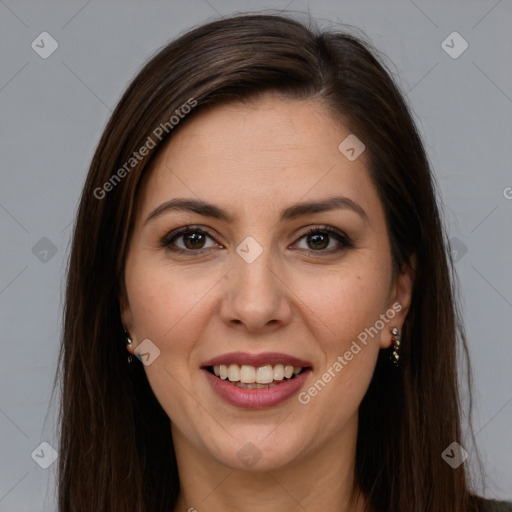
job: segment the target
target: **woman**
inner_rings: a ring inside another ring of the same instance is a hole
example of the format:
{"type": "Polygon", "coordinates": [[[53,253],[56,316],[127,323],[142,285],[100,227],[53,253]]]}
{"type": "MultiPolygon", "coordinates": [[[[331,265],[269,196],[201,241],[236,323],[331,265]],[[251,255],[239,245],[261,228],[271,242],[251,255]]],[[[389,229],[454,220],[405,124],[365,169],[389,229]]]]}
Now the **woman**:
{"type": "Polygon", "coordinates": [[[285,17],[254,15],[223,19],[194,29],[162,49],[137,75],[112,114],[93,159],[80,202],[69,267],[61,359],[63,388],[59,498],[60,511],[308,510],[365,511],[439,511],[512,510],[505,504],[487,502],[472,495],[464,460],[456,370],[457,338],[466,351],[463,333],[458,327],[446,240],[438,211],[432,177],[423,147],[403,97],[369,45],[348,34],[321,33],[285,17]]]}

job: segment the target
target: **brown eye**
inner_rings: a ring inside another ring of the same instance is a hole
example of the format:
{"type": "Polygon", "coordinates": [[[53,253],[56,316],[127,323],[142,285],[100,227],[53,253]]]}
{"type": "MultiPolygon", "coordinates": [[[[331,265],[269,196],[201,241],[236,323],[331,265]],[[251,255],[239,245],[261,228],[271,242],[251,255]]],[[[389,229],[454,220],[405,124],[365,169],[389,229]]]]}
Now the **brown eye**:
{"type": "Polygon", "coordinates": [[[188,227],[171,233],[165,236],[161,241],[161,246],[165,247],[172,251],[182,253],[199,253],[213,247],[220,245],[216,243],[207,248],[205,245],[207,238],[214,240],[213,237],[203,230],[198,228],[188,226],[188,227]],[[177,245],[181,242],[182,245],[177,245]]]}
{"type": "Polygon", "coordinates": [[[323,227],[318,227],[308,230],[305,234],[301,236],[299,240],[304,239],[306,240],[307,249],[309,249],[314,252],[325,252],[330,253],[353,247],[352,241],[342,232],[328,226],[323,227]],[[333,247],[329,248],[330,243],[333,239],[338,242],[338,247],[333,247]]]}
{"type": "Polygon", "coordinates": [[[182,239],[183,239],[186,247],[190,249],[201,249],[204,244],[205,238],[204,234],[196,232],[189,233],[182,235],[182,239]]]}
{"type": "Polygon", "coordinates": [[[315,233],[311,235],[307,235],[307,241],[312,244],[311,248],[318,249],[322,249],[326,248],[329,244],[329,235],[325,234],[315,233]]]}
{"type": "MultiPolygon", "coordinates": [[[[161,241],[161,246],[177,253],[198,254],[211,248],[222,246],[216,242],[212,235],[201,229],[192,226],[188,226],[180,230],[175,231],[165,236],[161,241]],[[214,243],[208,247],[204,245],[209,237],[214,243]]],[[[328,226],[313,228],[309,230],[300,237],[299,240],[305,239],[307,247],[305,249],[311,252],[324,253],[328,254],[353,247],[351,240],[342,232],[328,226]],[[329,247],[333,241],[337,241],[337,246],[329,247]]]]}

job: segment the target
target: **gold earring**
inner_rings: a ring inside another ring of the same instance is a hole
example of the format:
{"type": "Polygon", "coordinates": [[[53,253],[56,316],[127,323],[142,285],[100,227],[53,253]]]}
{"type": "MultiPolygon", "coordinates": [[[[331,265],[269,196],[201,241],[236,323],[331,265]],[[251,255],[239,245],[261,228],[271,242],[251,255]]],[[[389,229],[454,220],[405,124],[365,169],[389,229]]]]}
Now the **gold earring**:
{"type": "Polygon", "coordinates": [[[393,349],[392,356],[391,358],[395,366],[399,366],[399,357],[400,359],[399,353],[401,338],[401,332],[399,328],[395,327],[391,328],[391,333],[393,337],[393,349]]]}
{"type": "Polygon", "coordinates": [[[133,350],[132,345],[132,341],[125,329],[126,343],[126,347],[130,355],[128,355],[128,364],[130,364],[131,363],[133,358],[132,359],[133,350]]]}

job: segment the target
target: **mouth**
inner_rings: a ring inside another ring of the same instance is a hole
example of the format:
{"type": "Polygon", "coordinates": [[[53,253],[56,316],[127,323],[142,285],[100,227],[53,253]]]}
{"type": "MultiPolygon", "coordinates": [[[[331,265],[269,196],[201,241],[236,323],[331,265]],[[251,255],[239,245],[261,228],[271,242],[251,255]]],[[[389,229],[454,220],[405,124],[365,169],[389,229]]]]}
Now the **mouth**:
{"type": "Polygon", "coordinates": [[[245,409],[263,409],[280,405],[288,401],[305,386],[313,369],[312,363],[289,355],[272,352],[261,354],[249,354],[245,352],[234,352],[219,356],[204,363],[201,368],[213,392],[224,401],[233,406],[245,409]]]}
{"type": "Polygon", "coordinates": [[[266,389],[277,386],[294,379],[306,371],[311,370],[311,367],[296,366],[285,364],[266,364],[259,366],[232,364],[226,364],[214,365],[203,367],[210,373],[219,379],[227,381],[237,387],[245,389],[266,389]]]}
{"type": "Polygon", "coordinates": [[[202,363],[201,368],[208,383],[216,395],[226,402],[236,407],[248,409],[260,409],[277,406],[289,400],[305,385],[314,367],[310,362],[287,354],[271,352],[256,354],[244,352],[234,352],[218,356],[202,363]]]}

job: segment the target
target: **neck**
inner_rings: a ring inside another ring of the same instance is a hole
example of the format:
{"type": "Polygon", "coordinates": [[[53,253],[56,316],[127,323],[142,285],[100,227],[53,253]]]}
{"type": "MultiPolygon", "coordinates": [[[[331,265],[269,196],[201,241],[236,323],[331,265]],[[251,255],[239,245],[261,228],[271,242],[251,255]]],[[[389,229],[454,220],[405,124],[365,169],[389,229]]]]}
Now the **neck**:
{"type": "Polygon", "coordinates": [[[329,509],[341,512],[363,512],[367,505],[355,482],[355,448],[357,436],[357,416],[337,434],[313,453],[306,453],[286,465],[266,471],[240,470],[231,468],[221,463],[191,443],[173,423],[172,431],[180,480],[180,496],[174,512],[189,512],[207,510],[211,512],[268,512],[268,510],[285,510],[289,512],[324,512],[329,509]]]}

